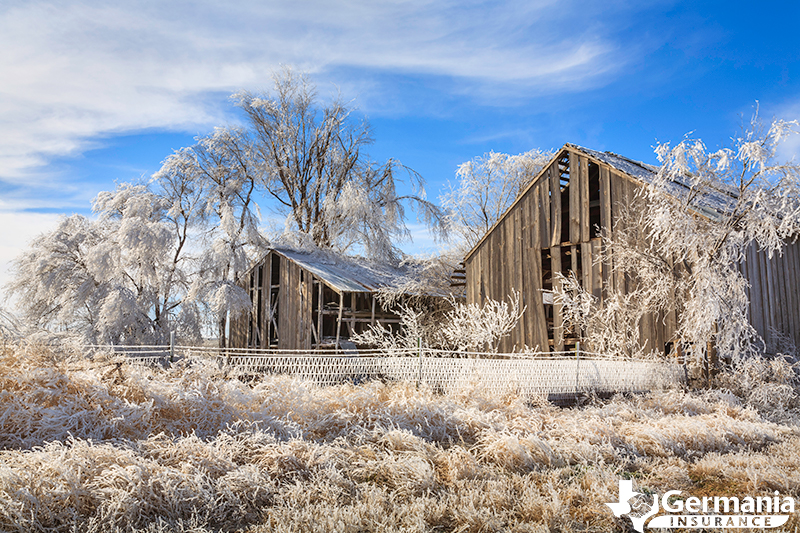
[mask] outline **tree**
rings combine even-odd
[[[457,181],[456,185],[449,184],[449,191],[441,197],[442,204],[449,210],[447,220],[450,227],[462,240],[467,249],[475,245],[505,212],[529,183],[553,157],[554,152],[537,149],[517,155],[512,155],[490,152],[460,165],[456,173]]]
[[[368,123],[353,119],[353,109],[339,98],[324,107],[319,105],[315,87],[303,76],[286,69],[274,77],[274,93],[258,95],[243,92],[233,95],[246,118],[254,155],[263,171],[260,182],[276,204],[276,210],[287,216],[287,226],[323,249],[333,249],[344,252],[360,245],[370,258],[396,261],[399,255],[395,244],[409,235],[404,220],[404,205],[412,204],[429,226],[440,232],[444,231],[443,213],[439,207],[426,200],[421,176],[392,159],[380,165],[369,160],[363,151],[373,141]],[[398,171],[405,171],[410,181],[411,194],[397,194]]]
[[[619,322],[630,331],[631,315],[634,323],[647,313],[657,313],[675,305],[679,319],[676,337],[689,344],[698,359],[704,359],[708,344],[713,342],[719,352],[737,361],[764,350],[763,342],[748,321],[747,283],[738,267],[748,247],[754,245],[772,255],[781,252],[787,241],[800,235],[800,164],[776,161],[777,148],[787,136],[797,132],[798,123],[775,120],[768,129],[760,124],[757,109],[746,130],[732,141],[734,145],[711,152],[700,140],[687,138],[675,146],[661,144],[656,149],[661,165],[654,184],[641,188],[639,199],[646,208],[625,213],[614,231],[614,238],[605,244],[611,249],[615,271],[635,281],[636,289],[623,297],[630,307],[628,319]],[[556,298],[577,327],[599,331],[598,320],[607,326],[613,325],[608,311],[603,311],[591,295],[581,295],[576,282]],[[623,296],[612,294],[609,301],[621,303]]]
[[[229,315],[247,311],[251,305],[248,294],[237,285],[237,280],[255,254],[267,247],[268,242],[259,229],[258,207],[255,201],[258,183],[265,171],[253,153],[253,147],[246,131],[240,128],[218,128],[210,135],[199,139],[195,145],[178,151],[167,159],[153,178],[160,181],[193,184],[194,202],[200,206],[198,213],[198,227],[202,229],[197,245],[203,252],[189,292],[191,301],[201,304],[215,317],[220,343],[224,346]]]
[[[101,192],[94,201],[93,208],[98,217],[95,221],[78,215],[62,219],[54,230],[39,236],[13,264],[13,279],[8,287],[10,295],[17,295],[26,322],[35,326],[53,328],[78,335],[88,342],[132,343],[158,343],[167,341],[170,331],[177,330],[183,337],[198,338],[200,333],[199,317],[195,304],[187,299],[190,271],[185,251],[189,228],[193,218],[192,197],[183,189],[179,198],[170,196],[186,185],[173,181],[168,188],[155,192],[145,185],[120,184],[114,192]]]

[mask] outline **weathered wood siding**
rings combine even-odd
[[[312,276],[292,261],[285,260],[281,263],[278,314],[278,348],[293,350],[311,348],[311,302]]]
[[[312,294],[313,276],[291,261],[287,260],[274,252],[270,252],[245,275],[238,283],[250,295],[252,306],[250,313],[243,313],[232,318],[228,346],[239,348],[265,348],[270,345],[269,338],[277,336],[277,348],[282,349],[297,350],[311,348]],[[273,279],[273,266],[277,267],[278,274],[277,279]],[[277,321],[272,316],[273,310],[277,315]]]
[[[503,340],[500,351],[511,351],[514,346],[520,347],[524,345],[547,347],[547,335],[541,291],[541,223],[538,219],[543,216],[541,190],[532,187],[517,204],[519,208],[514,210],[500,223],[466,264],[467,288],[467,300],[482,305],[488,299],[508,301],[513,289],[520,292],[521,305],[527,307],[519,324],[510,337]]]
[[[796,240],[787,244],[781,255],[776,254],[770,259],[766,251],[758,250],[755,244],[749,247],[740,266],[742,272],[749,283],[748,295],[750,300],[749,313],[750,322],[770,349],[781,349],[784,340],[791,340],[796,346],[800,346],[800,241]]]

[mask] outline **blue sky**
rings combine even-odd
[[[99,2],[25,0],[0,2],[0,221],[0,285],[7,280],[7,264],[35,235],[52,227],[59,215],[89,212],[91,198],[118,182],[146,179],[174,149],[193,144],[193,137],[238,120],[228,96],[238,89],[269,90],[271,73],[285,64],[310,74],[323,98],[340,90],[371,121],[376,141],[369,153],[375,160],[398,159],[424,176],[430,198],[437,199],[459,164],[491,150],[516,154],[534,148],[555,148],[570,142],[655,163],[652,147],[658,142],[677,142],[689,131],[711,146],[723,145],[752,113],[757,100],[764,118],[800,119],[800,38],[796,28],[800,15],[799,2],[605,1],[481,1],[372,0],[269,2],[145,1]],[[408,251],[430,251],[430,243],[421,234]],[[797,138],[786,146],[787,157],[799,151]]]

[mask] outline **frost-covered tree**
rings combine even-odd
[[[449,191],[440,198],[444,206],[448,209],[448,224],[452,231],[462,239],[466,248],[470,248],[480,240],[504,213],[526,186],[553,157],[554,152],[537,149],[516,155],[490,152],[462,164],[457,168],[455,185],[449,183]]]
[[[113,192],[101,192],[94,201],[95,221],[76,214],[61,220],[55,229],[40,236],[12,263],[13,278],[8,287],[10,295],[15,296],[23,316],[29,324],[76,334],[89,342],[134,343],[165,342],[171,331],[177,331],[182,337],[197,338],[200,332],[199,316],[195,304],[187,299],[190,272],[186,250],[188,231],[194,217],[191,196],[183,192],[180,198],[173,198],[169,189],[154,191],[147,185],[120,184]],[[181,186],[174,181],[171,186]]]
[[[21,319],[31,325],[55,328],[62,331],[74,331],[94,340],[99,324],[99,311],[109,290],[98,278],[93,257],[93,249],[105,239],[105,234],[97,224],[80,215],[61,219],[52,231],[42,234],[32,241],[29,247],[13,261],[11,271],[12,279],[6,287],[9,297],[16,297]]]
[[[606,245],[610,248],[615,271],[635,282],[635,289],[624,297],[638,321],[646,313],[657,314],[674,306],[679,320],[675,337],[688,344],[697,358],[702,359],[709,344],[713,343],[720,354],[738,361],[763,349],[763,342],[748,321],[747,283],[738,267],[748,247],[754,244],[771,255],[781,253],[785,243],[800,236],[800,165],[795,162],[781,162],[776,159],[778,148],[786,136],[797,133],[798,123],[776,120],[767,128],[762,126],[756,111],[747,129],[733,140],[732,146],[710,151],[702,141],[688,138],[676,145],[662,144],[655,149],[662,166],[653,184],[642,188],[637,199],[644,208],[625,212]],[[572,284],[571,289],[557,298],[562,305],[573,308],[573,321],[592,335],[590,324],[598,319],[599,308],[589,295],[579,296],[577,284]],[[622,302],[622,296],[613,294],[610,286],[610,302]],[[630,330],[630,320],[622,323]]]
[[[354,119],[352,107],[339,98],[324,106],[320,104],[315,87],[303,76],[287,69],[274,76],[274,90],[272,94],[237,93],[234,97],[245,115],[256,163],[263,171],[261,182],[278,212],[286,216],[288,229],[308,237],[317,247],[345,251],[361,246],[368,257],[385,260],[395,260],[399,254],[395,244],[408,236],[403,207],[411,204],[430,227],[443,230],[443,214],[439,207],[426,200],[422,178],[393,159],[379,165],[368,158],[363,150],[373,142],[368,122]],[[398,194],[398,172],[404,172],[409,180],[410,194]]]
[[[224,346],[229,315],[246,311],[251,305],[248,294],[236,284],[238,277],[248,266],[253,256],[269,244],[260,231],[258,207],[255,201],[258,184],[265,170],[253,154],[254,148],[246,130],[239,128],[218,128],[210,135],[199,139],[195,145],[178,151],[168,158],[154,177],[157,181],[186,183],[193,184],[198,206],[198,224],[202,229],[195,245],[202,251],[198,269],[192,283],[190,297],[193,302],[201,303],[216,319],[220,341]]]

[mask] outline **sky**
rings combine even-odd
[[[368,152],[375,161],[398,160],[424,176],[429,199],[437,200],[454,177],[459,164],[491,151],[519,154],[534,148],[555,149],[568,142],[656,164],[653,148],[658,142],[678,142],[688,134],[703,139],[710,148],[725,145],[758,106],[763,119],[800,119],[800,2],[668,1],[660,0],[584,2],[567,0],[479,1],[378,0],[212,1],[80,1],[0,0],[0,215],[0,286],[9,280],[9,262],[37,235],[53,228],[59,217],[75,213],[90,215],[93,196],[122,182],[147,180],[167,156],[220,126],[235,124],[240,118],[229,97],[235,90],[269,91],[273,73],[287,65],[310,76],[323,100],[339,93],[371,122],[375,141]],[[415,220],[408,220],[416,240],[403,246],[409,253],[429,253],[436,247]],[[800,151],[800,140],[792,139],[783,150],[788,158]]]

